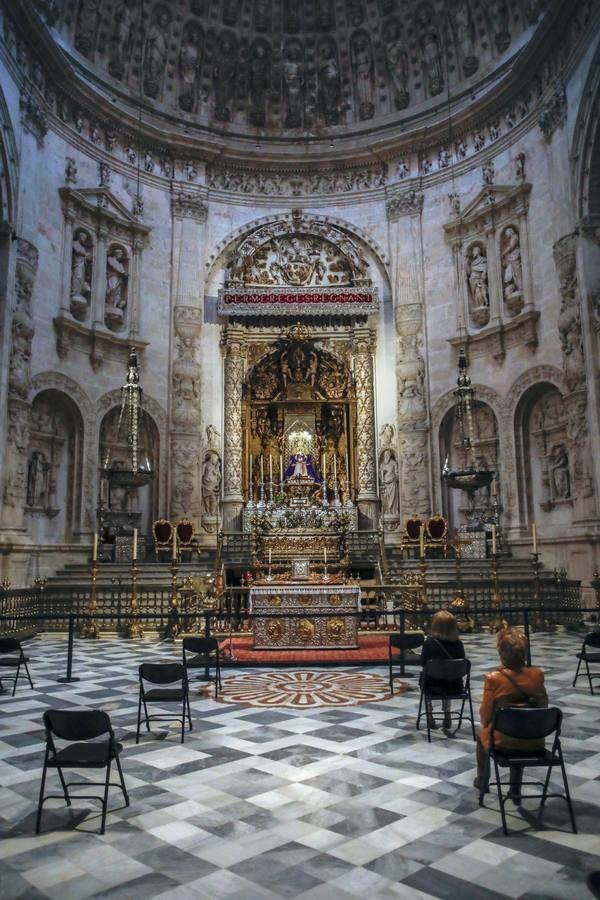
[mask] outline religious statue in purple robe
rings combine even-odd
[[[290,456],[290,460],[284,474],[284,481],[287,481],[290,477],[298,476],[311,479],[318,483],[322,483],[322,479],[318,477],[312,462],[312,458],[310,454],[306,455],[300,451]]]

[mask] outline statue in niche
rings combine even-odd
[[[75,235],[72,246],[71,278],[70,295],[70,311],[78,320],[86,317],[88,310],[89,299],[91,294],[93,252],[90,246],[90,238],[86,231],[80,230]]]
[[[214,70],[214,116],[219,121],[228,122],[231,116],[230,105],[234,90],[237,64],[237,46],[234,36],[226,30],[221,36],[219,42],[219,50],[217,58],[217,63]]]
[[[12,345],[9,368],[9,381],[8,386],[11,393],[26,399],[30,386],[30,374],[31,348],[35,330],[32,319],[25,310],[17,310],[12,319]]]
[[[394,441],[395,428],[391,423],[386,423],[381,429],[379,434],[381,447],[385,449],[392,446]]]
[[[386,41],[385,48],[389,72],[394,90],[394,102],[397,110],[405,109],[408,105],[410,97],[408,91],[409,64],[408,57],[402,38],[402,29],[397,19],[390,19],[385,28]]]
[[[242,0],[224,0],[222,20],[224,25],[231,27],[236,25]]]
[[[27,488],[26,501],[28,506],[33,507],[42,507],[47,505],[48,483],[48,478],[50,465],[47,461],[44,453],[40,451],[34,451],[31,455],[28,463],[27,478]]]
[[[127,303],[128,262],[127,255],[122,247],[117,246],[110,249],[107,255],[107,260],[105,310],[105,319],[107,326],[113,330],[117,330],[123,325]]]
[[[321,111],[326,125],[335,125],[339,123],[341,102],[341,95],[340,76],[335,46],[332,41],[327,40],[321,43],[319,50],[318,75],[319,87],[319,96]]]
[[[355,86],[359,109],[358,109],[360,120],[366,120],[372,118],[375,111],[373,77],[373,63],[369,38],[365,33],[360,32],[353,36],[351,41]]]
[[[363,23],[365,16],[365,9],[362,0],[348,0],[348,15],[349,21],[352,26],[357,27]]]
[[[463,71],[467,78],[477,70],[479,64],[477,56],[475,55],[473,39],[474,35],[474,28],[468,0],[463,0],[454,6],[451,20],[455,36],[456,42],[461,54]]]
[[[523,306],[523,283],[520,242],[518,233],[514,227],[510,226],[504,230],[501,240],[502,283],[504,300],[510,312],[514,315],[519,313]]]
[[[466,262],[466,269],[471,317],[475,325],[480,327],[487,324],[489,320],[488,267],[488,263],[484,248],[479,244],[474,244],[467,253]]]
[[[145,42],[143,67],[144,71],[144,91],[147,96],[154,98],[158,96],[167,58],[170,20],[169,14],[164,7],[157,7],[154,14],[154,19],[151,25]]]
[[[381,486],[381,494],[382,510],[385,517],[398,517],[400,508],[399,498],[398,463],[393,449],[389,448],[383,450],[380,459],[380,466],[379,470]]]
[[[283,23],[284,31],[295,34],[301,30],[301,4],[296,0],[284,0],[283,9]]]
[[[79,10],[76,29],[75,40],[75,48],[84,55],[88,56],[92,49],[97,28],[100,8],[100,0],[82,0]]]
[[[187,112],[195,112],[197,105],[198,81],[201,61],[202,31],[196,24],[192,23],[186,27],[182,39],[179,57],[179,71],[180,89],[178,102],[181,109]]]
[[[419,33],[419,40],[426,83],[431,97],[441,93],[444,87],[444,76],[440,38],[435,24],[431,6],[427,3],[417,9],[416,22]]]
[[[567,499],[571,497],[570,486],[569,460],[567,451],[564,444],[558,444],[553,447],[551,455],[551,466],[553,493],[555,499]]]
[[[202,490],[202,505],[203,515],[210,519],[216,519],[218,516],[221,490],[221,460],[219,454],[214,450],[210,449],[205,454],[202,469],[202,476],[201,480]]]
[[[498,53],[502,53],[509,45],[511,40],[510,33],[508,29],[508,10],[505,0],[492,0],[488,7],[490,23],[491,23],[495,43]]]
[[[271,0],[255,0],[254,21],[256,31],[267,32],[270,30],[271,16]]]
[[[250,97],[249,118],[250,124],[262,128],[266,122],[266,104],[269,91],[270,71],[270,63],[269,46],[265,40],[259,39],[253,44],[249,66],[249,85]]]
[[[303,56],[301,46],[295,42],[291,42],[285,47],[282,63],[282,70],[286,101],[286,111],[284,124],[286,128],[301,128],[303,124],[304,98],[304,73]]]
[[[118,16],[116,16],[114,28],[112,34],[108,66],[109,72],[112,76],[120,80],[124,75],[132,46],[133,14],[131,7],[124,5],[120,8]]]

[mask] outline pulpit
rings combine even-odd
[[[358,645],[358,616],[361,592],[358,585],[330,583],[309,584],[275,583],[257,586],[250,588],[250,612],[253,617],[254,650],[295,649],[356,649]]]

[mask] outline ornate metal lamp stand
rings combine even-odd
[[[498,609],[495,617],[490,624],[490,631],[498,631],[508,626],[508,622],[501,618],[500,612],[502,604],[502,599],[499,587],[498,560],[498,554],[495,550],[491,555],[491,570],[493,589],[492,599],[493,605]]]
[[[179,587],[178,578],[178,565],[174,559],[170,568],[171,576],[171,597],[166,629],[165,630],[165,639],[174,641],[181,629],[178,592]]]
[[[137,591],[137,583],[139,571],[137,564],[137,558],[133,558],[130,571],[131,575],[131,594],[130,613],[131,617],[128,621],[125,627],[125,635],[129,638],[143,637],[143,625],[137,617],[139,613],[139,605]]]
[[[98,568],[97,559],[93,559],[90,572],[91,585],[90,586],[90,594],[86,610],[87,614],[90,618],[86,619],[80,631],[80,637],[84,638],[99,639],[99,629],[96,617],[97,611],[97,578]]]

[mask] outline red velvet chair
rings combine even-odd
[[[160,518],[153,523],[152,530],[154,541],[156,559],[158,560],[160,552],[172,553],[172,546],[174,530],[170,521],[163,518]]]
[[[185,552],[191,554],[194,548],[194,542],[195,534],[193,522],[188,519],[182,519],[177,522],[176,528],[179,557],[182,558],[181,554]]]
[[[439,514],[434,514],[428,520],[425,526],[425,538],[427,547],[442,548],[445,556],[447,551],[447,539],[448,527],[446,519]]]

